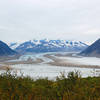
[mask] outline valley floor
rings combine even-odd
[[[39,54],[41,55],[37,54],[33,55],[35,54],[29,55],[24,55],[21,57],[17,59],[17,57],[9,58],[7,59],[6,57],[1,60],[0,62],[1,66],[2,64],[5,65],[10,65],[25,64],[48,64],[52,66],[57,66],[70,67],[74,67],[89,68],[98,68],[96,69],[100,68],[100,58],[90,57],[82,57],[78,56],[74,53],[64,53],[66,54],[58,53],[43,53],[45,54]]]
[[[53,79],[57,77],[61,72],[63,72],[67,73],[71,71],[78,70],[81,72],[82,72],[82,76],[85,77],[90,76],[99,75],[100,69],[100,58],[90,57],[81,57],[76,55],[78,54],[74,53],[67,53],[58,52],[54,53],[47,53],[35,54],[31,54],[23,55],[17,59],[12,59],[4,61],[3,61],[0,63],[1,65],[0,69],[2,73],[2,70],[10,69],[14,71],[16,70],[19,74],[21,70],[21,72],[26,76],[28,75],[29,76],[37,78],[40,77],[45,77],[43,78],[47,77],[51,79]],[[96,75],[95,73],[94,71],[96,71]]]

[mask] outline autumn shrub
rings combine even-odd
[[[81,78],[80,73],[76,71],[74,72],[69,72],[66,79],[64,73],[60,74],[62,75],[58,77],[57,78],[54,82],[54,80],[48,80],[48,78],[43,79],[39,79],[35,80],[30,78],[31,77],[24,77],[23,75],[19,77],[17,74],[13,74],[9,71],[5,72],[7,73],[0,74],[0,100],[100,100],[100,77],[93,77]]]

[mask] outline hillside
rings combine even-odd
[[[9,47],[8,45],[1,41],[0,42],[0,56],[1,56],[14,55],[18,53],[16,52],[10,48]]]
[[[91,56],[100,57],[100,39],[99,39],[96,41],[90,46],[86,49],[80,53],[81,55],[86,56]]]

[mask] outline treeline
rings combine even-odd
[[[7,72],[0,75],[0,100],[100,100],[100,77],[95,77],[81,78],[81,77],[78,72],[71,72],[69,73],[67,78],[66,78],[63,73],[60,77],[57,77],[56,81],[45,79],[40,79],[34,80],[29,77],[22,77],[24,76],[18,77],[16,74],[12,75],[11,74],[8,70]]]

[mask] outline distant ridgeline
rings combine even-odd
[[[11,49],[11,47],[10,49],[8,45],[1,41],[0,42],[0,56],[5,56],[12,55],[16,55],[17,53],[17,52]]]
[[[99,39],[96,41],[86,49],[80,53],[80,55],[85,56],[91,56],[100,57],[100,39]]]
[[[42,40],[33,40],[27,41],[23,43],[19,44],[21,43],[12,43],[8,45],[14,50],[21,53],[22,52],[37,52],[35,53],[44,52],[63,52],[61,51],[65,52],[69,51],[67,52],[72,51],[70,52],[75,51],[81,51],[87,48],[88,46],[88,45],[80,41],[75,41],[61,40],[49,40],[46,39]]]

